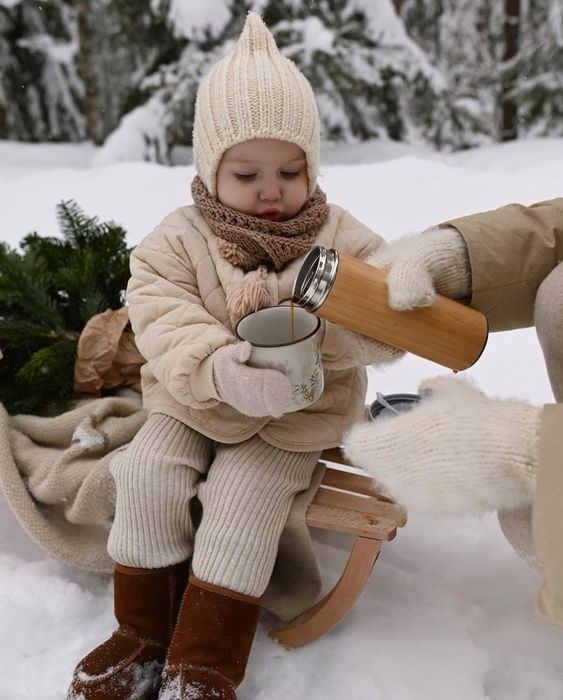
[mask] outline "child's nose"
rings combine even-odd
[[[270,183],[265,183],[260,192],[259,196],[262,201],[275,201],[281,198],[281,188],[277,183],[273,182],[268,182]]]

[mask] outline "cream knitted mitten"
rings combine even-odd
[[[401,311],[432,305],[438,293],[453,299],[461,299],[469,296],[471,292],[471,279],[469,259],[465,243],[462,237],[452,226],[430,228],[418,235],[405,237],[389,244],[382,245],[367,261],[371,265],[389,271],[387,278],[389,301],[391,308]]]
[[[511,509],[530,503],[535,486],[538,457],[538,437],[541,409],[521,402],[491,399],[465,381],[455,378],[438,378],[423,382],[419,388],[422,398],[420,404],[402,415],[382,418],[370,423],[356,425],[345,438],[345,453],[352,463],[369,471],[395,499],[406,507],[436,515],[472,515],[500,509]]]
[[[252,348],[251,343],[247,342],[230,344],[215,351],[212,356],[213,366],[213,375],[218,394],[220,399],[245,415],[253,417],[263,417],[267,416],[280,417],[288,408],[293,392],[293,388],[289,380],[282,372],[272,369],[260,369],[251,367],[246,364],[250,356]]]

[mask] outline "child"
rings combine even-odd
[[[128,297],[130,317],[140,350],[147,361],[142,371],[144,403],[149,413],[148,421],[111,467],[117,488],[116,513],[107,548],[115,562],[115,613],[120,626],[110,639],[87,656],[77,667],[68,697],[75,700],[125,700],[197,698],[232,699],[243,678],[258,619],[261,597],[271,577],[279,539],[295,495],[307,488],[322,449],[338,445],[345,431],[363,412],[366,383],[364,365],[392,361],[400,352],[327,323],[322,345],[325,374],[325,393],[308,409],[284,415],[293,389],[283,372],[248,367],[249,343],[237,343],[233,329],[241,317],[256,308],[276,305],[289,297],[304,254],[317,244],[363,258],[376,250],[382,240],[338,206],[329,205],[317,182],[320,122],[311,87],[292,62],[280,55],[273,38],[258,15],[249,13],[242,35],[232,51],[213,68],[198,90],[193,139],[197,175],[192,185],[194,204],[171,213],[133,252]],[[197,492],[203,515],[195,536],[190,514],[190,501]],[[189,559],[193,572],[186,588]]]

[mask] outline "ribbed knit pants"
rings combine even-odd
[[[127,448],[115,456],[110,467],[117,489],[115,516],[108,543],[109,554],[117,563],[138,568],[156,568],[169,566],[192,557],[193,572],[201,580],[254,597],[262,596],[270,580],[281,534],[295,496],[309,486],[320,452],[289,452],[269,445],[258,436],[234,445],[216,443],[171,417],[154,413],[147,421]],[[190,501],[197,494],[204,512],[196,534],[190,515]]]

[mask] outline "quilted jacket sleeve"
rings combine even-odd
[[[211,354],[217,349],[235,340],[233,334],[205,308],[198,286],[195,268],[187,251],[191,223],[177,212],[170,216],[134,250],[131,256],[131,276],[127,291],[130,318],[138,347],[155,377],[178,402],[200,410],[215,405],[220,401],[213,382]]]

